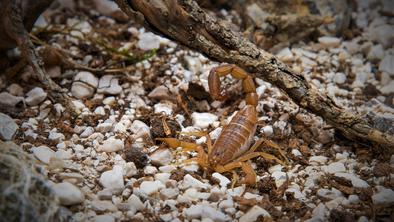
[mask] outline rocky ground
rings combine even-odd
[[[207,78],[210,69],[218,65],[202,55],[152,33],[131,22],[122,14],[112,9],[109,4],[95,10],[80,6],[72,10],[66,5],[50,10],[37,23],[32,37],[45,62],[47,72],[72,96],[77,116],[66,115],[65,109],[61,104],[52,101],[28,67],[16,78],[0,75],[0,101],[10,107],[0,112],[0,136],[2,140],[11,140],[37,159],[55,192],[64,211],[77,221],[242,221],[326,221],[389,221],[394,219],[394,156],[374,152],[366,145],[347,140],[319,117],[302,110],[277,88],[259,79],[255,79],[260,100],[258,106],[259,117],[258,128],[255,138],[265,137],[279,143],[290,162],[285,166],[258,157],[251,161],[258,175],[258,182],[253,188],[240,184],[231,187],[232,173],[208,173],[195,164],[182,164],[184,160],[197,155],[193,152],[181,152],[182,148],[170,149],[154,139],[161,137],[177,137],[183,140],[204,144],[207,138],[180,135],[176,132],[209,131],[212,139],[217,138],[222,128],[245,103],[240,84],[230,78],[224,79],[233,95],[227,102],[212,101],[209,96]],[[341,38],[322,36],[310,41],[299,41],[276,51],[277,57],[305,76],[315,86],[332,97],[338,103],[359,114],[380,120],[377,126],[394,133],[394,92],[394,21],[390,1],[371,1],[359,1],[356,11],[351,14],[352,22],[351,34]],[[217,14],[231,21],[236,12],[223,10]],[[280,158],[278,151],[262,146],[261,149]]]

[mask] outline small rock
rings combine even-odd
[[[168,149],[158,149],[158,150],[154,152],[154,153],[150,155],[151,163],[158,166],[163,166],[167,165],[173,160],[173,156],[171,151]]]
[[[291,50],[287,47],[283,49],[276,55],[281,61],[286,62],[290,62],[294,60],[294,56],[291,51]]]
[[[175,188],[165,188],[167,189],[162,189],[160,192],[161,195],[168,199],[172,199],[176,198],[179,194],[179,189]]]
[[[124,148],[124,144],[122,140],[111,137],[103,142],[103,144],[98,146],[98,151],[103,152],[114,152],[125,149]]]
[[[78,99],[81,99],[90,97],[94,95],[95,90],[96,89],[84,83],[80,82],[74,82],[71,87],[71,92],[74,97]]]
[[[100,179],[100,184],[105,188],[113,190],[122,190],[124,187],[124,182],[123,178],[122,167],[117,165],[115,165],[112,170],[106,171],[103,173],[101,175],[99,181]]]
[[[151,32],[147,32],[139,35],[139,40],[136,46],[142,50],[151,50],[160,48],[160,40],[159,36],[156,35]]]
[[[191,71],[192,73],[197,74],[201,73],[202,68],[202,64],[200,59],[197,57],[188,56],[184,56],[184,58],[186,65],[187,69]]]
[[[147,125],[143,122],[139,120],[135,120],[130,127],[131,132],[133,132],[135,138],[138,138],[143,137],[147,135],[150,136],[150,129],[148,125]]]
[[[80,135],[81,138],[86,138],[93,134],[95,132],[93,127],[90,127],[90,126],[86,128]]]
[[[341,73],[336,73],[334,77],[334,79],[335,83],[340,84],[344,84],[346,82],[346,78],[347,79],[345,74]]]
[[[50,77],[53,78],[59,78],[61,75],[61,68],[58,66],[52,66],[48,68],[47,67],[47,72]]]
[[[322,36],[324,37],[319,37],[318,39],[319,43],[320,43],[324,46],[328,48],[334,48],[339,46],[341,42],[341,40],[339,38],[327,36]]]
[[[113,125],[114,124],[107,122],[103,122],[105,123],[101,123],[96,126],[96,131],[103,133],[108,132],[112,129]]]
[[[254,206],[246,213],[241,217],[240,216],[239,222],[253,222],[258,220],[256,219],[260,216],[267,217],[271,217],[271,215],[264,209],[256,205],[257,206]]]
[[[275,183],[277,188],[278,188],[282,185],[287,181],[287,174],[284,172],[278,171],[274,171],[276,172],[273,172],[271,176],[275,179]]]
[[[210,187],[210,185],[208,184],[206,184],[196,179],[189,174],[188,174],[184,176],[182,186],[183,189],[186,189],[190,187],[195,188],[199,190],[200,189],[206,189]]]
[[[24,94],[23,88],[18,84],[15,83],[11,84],[11,85],[7,87],[7,89],[9,93],[15,96],[22,97]],[[4,101],[2,100],[1,100],[2,102]]]
[[[152,175],[157,173],[158,171],[156,167],[152,166],[146,166],[144,169],[144,173],[147,175]]]
[[[344,178],[351,181],[351,182],[354,187],[361,188],[365,188],[369,187],[368,183],[365,181],[361,179],[355,175],[350,173],[339,173],[341,172],[333,174],[335,175],[335,176]]]
[[[210,113],[201,113],[195,112],[191,115],[194,126],[198,127],[202,129],[204,129],[208,127],[209,125],[218,120],[218,116],[215,115]]]
[[[324,221],[325,216],[328,210],[324,203],[320,203],[312,212],[312,218],[308,220],[311,222],[316,221]]]
[[[165,188],[165,187],[162,182],[155,180],[157,181],[143,181],[140,186],[140,192],[141,192],[149,196],[150,195],[156,193],[161,189]]]
[[[312,156],[309,160],[309,162],[316,162],[321,164],[325,164],[327,161],[327,157],[323,156]]]
[[[1,113],[0,114],[0,139],[7,141],[12,140],[12,139],[14,136],[19,127],[18,126],[12,118],[5,114]]]
[[[163,183],[163,184],[167,184],[166,183],[170,178],[171,174],[169,173],[156,173],[154,176],[155,180],[157,180]]]
[[[394,77],[394,55],[390,55],[392,54],[385,56],[383,60],[381,61],[379,65],[379,69],[380,71],[388,73],[391,77]]]
[[[203,204],[205,205],[193,205],[190,207],[184,210],[183,212],[187,219],[191,220],[194,219],[205,218],[209,218],[214,221],[217,222],[223,222],[228,220],[228,219],[225,214],[222,213],[222,212],[215,209],[209,205]]]
[[[318,191],[317,189],[317,193],[316,193],[318,196],[333,200],[334,199],[338,198],[339,197],[343,197],[343,196],[342,192],[334,188],[333,188],[330,190],[322,188],[321,187]]]
[[[341,162],[334,162],[328,165],[328,166],[323,168],[322,166],[323,169],[325,172],[333,174],[339,172],[346,172],[346,169],[343,163]]]
[[[55,158],[55,152],[51,149],[48,147],[44,146],[40,146],[38,147],[33,147],[31,150],[36,158],[42,162],[46,164],[49,164],[51,158]]]
[[[265,126],[261,128],[261,132],[264,133],[265,136],[267,137],[271,137],[273,134],[274,133],[273,128],[271,125],[266,125],[268,126]]]
[[[394,192],[392,189],[388,189],[383,187],[379,187],[378,192],[372,196],[372,200],[374,204],[378,205],[379,204],[386,204],[388,205],[394,203]]]
[[[25,98],[26,103],[30,106],[34,106],[39,104],[45,100],[47,96],[47,94],[43,89],[39,87],[35,87],[35,88],[31,90],[26,94],[27,96],[26,100]]]
[[[134,194],[133,194],[129,197],[128,202],[136,211],[138,211],[144,209],[144,205],[140,199],[139,198],[139,197]]]
[[[150,99],[154,99],[159,100],[171,98],[170,97],[168,88],[162,85],[161,85],[152,90],[148,95],[148,96]]]
[[[302,155],[302,153],[297,149],[292,149],[292,151],[291,151],[293,155],[297,157],[301,157]]]
[[[394,93],[394,80],[391,81],[386,85],[380,89],[381,93],[387,95],[393,93]]]
[[[138,170],[135,164],[133,163],[135,162],[127,162],[126,165],[125,169],[126,173],[126,177],[128,178],[133,177],[133,176],[138,174]]]
[[[101,106],[97,107],[94,111],[94,113],[100,116],[104,116],[106,114],[105,111],[104,107]]]
[[[98,215],[94,217],[92,221],[95,222],[115,222],[115,218],[111,215]]]
[[[376,60],[380,60],[384,58],[384,54],[385,56],[384,50],[381,44],[376,44],[378,45],[374,45],[369,52],[367,56],[368,59],[372,61]]]
[[[108,189],[104,189],[102,190],[97,192],[97,197],[101,200],[111,200],[112,198],[112,190]]]
[[[157,113],[168,115],[172,115],[173,111],[172,106],[168,104],[164,103],[158,103],[154,105],[154,112]]]
[[[113,212],[117,211],[117,209],[116,207],[111,201],[107,200],[95,200],[91,202],[91,207],[94,211],[99,212],[99,213],[108,211]]]
[[[24,98],[22,97],[11,95],[11,94],[7,92],[3,92],[1,93],[0,94],[0,99],[1,103],[10,107],[15,107],[19,105],[24,103]]]
[[[122,88],[119,84],[119,80],[113,76],[111,75],[105,75],[101,77],[99,81],[97,92],[100,93],[112,95],[117,95],[121,93],[122,92]]]
[[[218,180],[221,187],[228,187],[226,186],[232,182],[226,177],[219,173],[216,172],[212,174],[212,177]]]
[[[58,133],[56,128],[54,129],[49,132],[48,139],[56,143],[59,143],[65,139],[65,137],[62,133]]]
[[[84,195],[79,188],[72,184],[68,182],[61,182],[63,183],[55,184],[53,187],[54,190],[56,195],[59,199],[61,205],[68,206],[82,203],[85,199]]]

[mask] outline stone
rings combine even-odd
[[[261,128],[261,132],[264,133],[265,136],[267,137],[271,137],[273,134],[274,133],[273,128],[271,125],[266,125],[268,126],[265,126]]]
[[[183,179],[182,184],[182,188],[185,189],[189,188],[190,187],[195,188],[199,190],[202,189],[206,189],[210,187],[210,185],[202,182],[196,179],[192,176],[190,174],[186,174]]]
[[[116,207],[111,201],[107,200],[93,200],[91,203],[91,208],[95,211],[100,213],[108,211],[113,212],[117,211],[117,209]]]
[[[337,84],[344,84],[346,82],[347,78],[345,74],[343,73],[336,73],[334,77],[334,82]]]
[[[341,162],[334,162],[325,167],[322,167],[323,170],[328,173],[333,174],[339,172],[346,172],[346,169],[343,163]]]
[[[81,138],[86,138],[93,134],[95,132],[93,127],[90,126],[86,128],[80,135]]]
[[[18,84],[14,83],[10,85],[7,88],[8,92],[14,96],[21,97],[25,96],[24,95],[24,91],[23,88]],[[1,101],[3,102],[3,100],[0,100]]]
[[[34,147],[30,150],[34,153],[33,154],[37,159],[46,164],[49,164],[51,158],[55,158],[55,152],[51,149],[48,147],[44,146],[40,146],[38,147]]]
[[[377,45],[372,46],[367,56],[367,58],[371,61],[379,60],[383,59],[385,54],[384,51],[384,50],[381,44],[377,44]]]
[[[96,215],[98,216],[94,216],[92,220],[94,222],[115,222],[115,218],[111,215]],[[100,2],[102,2],[101,0]]]
[[[192,73],[197,74],[201,73],[202,68],[202,64],[200,59],[197,57],[188,56],[184,56],[184,59],[186,64],[186,68],[192,72]],[[189,79],[190,81],[190,78],[186,78]]]
[[[60,204],[64,206],[68,206],[82,203],[85,199],[84,195],[80,189],[74,185],[68,182],[63,182],[61,183],[55,184],[53,185],[53,189],[56,195],[59,199]]]
[[[226,186],[232,182],[226,177],[219,173],[216,172],[212,174],[212,177],[218,180],[221,187],[228,187]]]
[[[169,173],[158,173],[154,174],[155,181],[156,180],[157,180],[163,183],[163,184],[167,184],[166,183],[170,178],[171,174]]]
[[[166,198],[168,199],[172,199],[176,198],[179,194],[179,189],[175,188],[167,188],[160,190],[160,194]]]
[[[7,92],[3,92],[1,93],[0,94],[0,98],[1,104],[6,105],[10,107],[15,107],[19,105],[20,104],[24,104],[24,98],[19,96],[18,97],[11,94]]]
[[[9,141],[12,140],[15,134],[19,127],[18,126],[12,118],[5,114],[1,113],[0,114],[0,139],[5,141]]]
[[[268,18],[270,14],[264,11],[260,8],[258,4],[254,3],[249,5],[248,5],[246,9],[246,12],[248,16],[256,25],[257,26],[264,29],[267,27],[266,19]]]
[[[325,164],[327,161],[327,157],[323,156],[312,156],[309,160],[309,162],[315,162],[321,164]]]
[[[204,129],[208,127],[211,124],[218,120],[218,116],[215,115],[210,113],[201,113],[195,112],[190,116],[192,117],[193,125],[202,129]]]
[[[117,191],[119,190],[123,190],[124,188],[124,183],[123,176],[122,167],[118,165],[115,165],[112,170],[106,171],[103,173],[101,175],[99,180],[101,185],[105,188]]]
[[[141,192],[148,196],[158,192],[161,189],[165,188],[164,184],[161,182],[156,180],[154,181],[143,181],[140,185],[140,192]]]
[[[283,49],[276,55],[279,59],[280,60],[284,62],[290,62],[294,60],[294,56],[290,49],[287,47]]]
[[[138,170],[134,162],[127,162],[125,167],[126,175],[127,178],[133,177],[133,176],[138,174]]]
[[[62,133],[58,133],[56,128],[55,128],[49,132],[48,139],[56,143],[58,143],[62,142],[65,138],[65,137]]]
[[[94,94],[95,90],[96,89],[84,83],[80,82],[74,82],[71,87],[71,92],[74,97],[78,99],[82,99],[92,97]]]
[[[47,96],[47,94],[43,89],[39,87],[35,87],[26,94],[27,98],[26,96],[25,102],[30,106],[34,106],[39,104],[45,100]]]
[[[258,220],[256,219],[260,216],[267,217],[271,217],[271,215],[264,209],[256,205],[257,206],[254,206],[249,210],[244,215],[240,217],[239,222],[253,222]]]
[[[173,155],[171,151],[168,149],[159,149],[150,155],[150,159],[152,164],[158,166],[164,166],[170,164],[173,159]]]
[[[143,137],[147,135],[150,136],[150,127],[143,122],[139,120],[134,120],[132,124],[129,129],[130,129],[132,133],[133,133],[135,138],[138,138]]]
[[[328,48],[334,48],[339,46],[341,42],[341,39],[337,38],[338,37],[322,36],[324,37],[319,37],[318,39],[319,43],[320,43],[324,46]]]
[[[121,93],[122,92],[122,88],[119,84],[119,80],[112,75],[105,75],[100,78],[97,91],[99,93],[113,95],[117,95]]]
[[[365,188],[369,187],[368,183],[365,181],[361,179],[355,175],[350,173],[343,173],[339,172],[334,174],[335,176],[344,178],[351,181],[351,182],[354,187],[361,188]]]
[[[124,143],[123,141],[119,139],[115,139],[114,137],[111,137],[104,141],[102,145],[99,145],[97,150],[100,152],[116,152],[124,149]]]
[[[139,35],[139,40],[137,43],[137,47],[141,49],[142,50],[151,50],[160,48],[160,37],[156,35],[151,32],[146,32]]]
[[[318,196],[332,200],[337,198],[339,197],[343,197],[343,196],[342,192],[334,188],[333,188],[330,190],[323,188],[319,188],[321,189],[317,190],[317,196]]]
[[[192,219],[209,218],[216,222],[221,222],[228,221],[229,217],[228,219],[225,214],[215,209],[209,205],[205,204],[199,204],[197,205],[193,205],[183,211],[184,214],[187,219],[192,220]]]
[[[386,55],[380,63],[379,66],[379,71],[385,72],[389,74],[393,79],[394,77],[394,55],[388,54],[390,55]]]
[[[173,111],[173,109],[171,105],[164,103],[158,103],[154,105],[154,112],[156,113],[168,115],[172,115]]]
[[[113,125],[113,123],[107,122],[103,122],[105,123],[101,123],[97,125],[95,130],[99,132],[104,133],[108,132],[112,129]]]
[[[110,189],[104,189],[102,190],[97,192],[97,197],[101,200],[111,200],[112,198],[112,190]]]
[[[134,194],[132,194],[128,199],[128,201],[127,202],[137,211],[144,209],[144,205],[140,199],[139,198],[139,197]]]
[[[392,189],[388,189],[383,187],[379,187],[378,190],[378,192],[373,195],[372,198],[373,203],[377,205],[389,205],[394,203],[394,192]]]
[[[148,95],[149,98],[152,99],[159,100],[171,98],[170,97],[168,88],[162,85],[160,85],[151,91]]]
[[[384,48],[387,48],[392,46],[394,42],[394,26],[389,24],[383,24],[381,25],[372,27],[368,29],[369,39],[371,41],[376,41],[380,43]]]
[[[100,106],[98,106],[94,111],[95,114],[100,116],[104,116],[106,113],[104,107]]]
[[[148,167],[147,165],[144,169],[144,173],[147,175],[152,175],[157,173],[158,171],[156,167],[148,165]]]
[[[394,93],[394,80],[391,80],[388,84],[381,88],[380,90],[382,94],[388,95],[392,93]]]
[[[276,187],[278,188],[282,185],[287,181],[287,175],[285,172],[277,171],[276,171],[271,174],[271,175],[275,180]]]

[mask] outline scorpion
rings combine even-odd
[[[193,151],[197,152],[197,156],[184,162],[195,162],[205,169],[221,173],[225,172],[232,171],[234,179],[238,178],[234,170],[240,167],[246,176],[239,182],[242,184],[252,185],[256,183],[256,174],[249,160],[259,156],[263,158],[275,161],[283,165],[282,161],[274,156],[265,152],[259,152],[255,150],[264,144],[278,150],[287,163],[287,159],[280,147],[275,143],[270,140],[262,138],[258,140],[251,146],[255,132],[257,127],[258,115],[256,108],[258,103],[258,97],[253,79],[248,73],[236,65],[229,64],[225,64],[214,68],[209,72],[208,81],[209,91],[213,99],[223,101],[227,99],[228,95],[225,89],[221,88],[220,78],[230,74],[234,78],[242,81],[243,90],[246,94],[246,106],[237,113],[223,129],[221,133],[213,144],[207,132],[192,132],[183,134],[199,136],[206,136],[207,140],[207,154],[202,146],[194,143],[185,142],[175,138],[157,138],[157,140],[165,142],[169,147],[174,148],[182,147],[182,151]]]

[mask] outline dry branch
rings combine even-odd
[[[392,152],[394,145],[394,136],[387,134],[376,129],[364,119],[335,104],[333,100],[320,92],[306,81],[303,75],[295,72],[271,54],[259,48],[248,40],[243,38],[240,34],[233,31],[225,24],[213,16],[207,13],[193,0],[115,0],[121,9],[129,16],[143,23],[143,25],[159,34],[174,40],[202,53],[212,59],[237,65],[254,74],[258,77],[276,86],[288,94],[290,98],[301,107],[313,113],[322,117],[329,123],[341,131],[349,138],[371,142],[380,145],[380,147]]]

